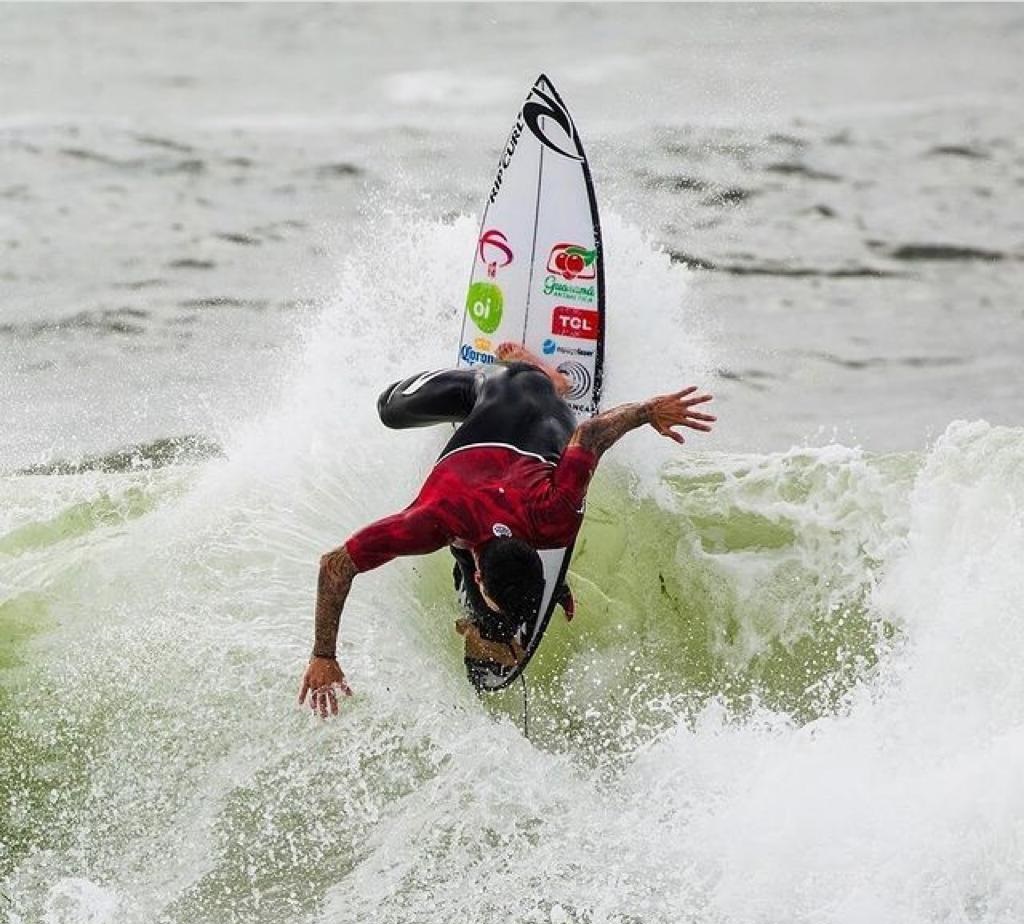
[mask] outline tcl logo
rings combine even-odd
[[[551,333],[562,336],[588,340],[598,340],[599,316],[596,310],[565,306],[558,306],[553,309]]]

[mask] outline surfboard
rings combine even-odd
[[[458,351],[458,365],[463,368],[495,363],[498,343],[518,341],[567,376],[572,386],[565,398],[581,421],[595,414],[599,409],[604,361],[604,263],[598,210],[589,164],[572,116],[549,78],[542,74],[537,78],[515,118],[486,197],[467,296]],[[573,548],[540,550],[545,576],[545,589],[536,619],[521,630],[518,640],[526,653],[515,667],[485,672],[479,687],[492,692],[506,687],[522,673],[538,648],[556,604],[556,591],[565,577]]]

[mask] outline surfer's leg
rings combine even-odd
[[[440,423],[459,423],[471,413],[477,399],[479,372],[471,369],[449,370],[421,373],[392,384],[381,393],[377,405],[381,421],[390,428],[399,429],[424,426]]]
[[[551,379],[540,369],[530,363],[513,362],[488,367],[472,411],[453,436],[442,454],[467,446],[482,443],[503,443],[557,462],[576,426],[575,416],[567,404],[557,395]]]

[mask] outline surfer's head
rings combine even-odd
[[[533,616],[539,607],[543,595],[544,581],[543,567],[538,553],[523,541],[509,537],[500,537],[489,541],[476,549],[477,581],[487,602],[512,619],[517,626]]]

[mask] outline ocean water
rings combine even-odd
[[[1024,918],[1024,571],[1024,386],[1018,369],[1024,343],[1023,16],[1017,6],[243,5],[0,5],[0,743],[0,918],[13,922],[577,922],[589,924],[1014,924]],[[364,523],[408,503],[445,434],[383,430],[373,400],[386,381],[451,361],[483,193],[517,104],[542,69],[572,107],[593,164],[608,252],[608,404],[695,382],[715,392],[718,429],[678,447],[647,432],[627,436],[598,471],[570,575],[580,614],[570,626],[558,617],[528,674],[528,736],[520,688],[480,701],[464,681],[445,555],[406,560],[358,579],[342,623],[342,661],[356,693],[339,719],[321,723],[294,702],[309,644],[317,557]]]

